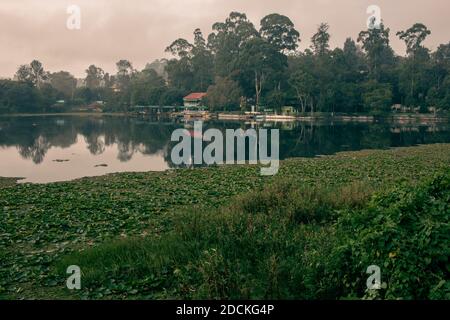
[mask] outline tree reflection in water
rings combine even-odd
[[[110,116],[99,117],[73,116],[44,116],[42,117],[6,117],[0,118],[0,146],[4,148],[11,147],[16,147],[21,157],[32,161],[36,164],[41,164],[50,148],[57,147],[64,149],[77,144],[79,135],[83,137],[90,154],[97,156],[103,154],[108,147],[116,146],[117,154],[117,159],[124,163],[130,161],[137,152],[143,155],[161,155],[169,165],[173,167],[170,158],[171,150],[176,143],[170,141],[171,135],[174,130],[184,126],[184,123],[166,122],[154,122],[134,118]],[[280,128],[280,155],[281,159],[293,157],[312,157],[318,155],[332,154],[340,151],[379,148],[384,148],[441,142],[450,142],[450,132],[448,123],[425,125],[403,125],[383,123],[370,124],[362,123],[321,123],[298,122],[279,124],[264,124],[265,128]],[[226,129],[249,128],[250,124],[217,121],[205,123],[204,130],[211,128]]]

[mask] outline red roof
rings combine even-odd
[[[206,96],[208,94],[206,93],[192,93],[187,96],[183,98],[185,99],[183,100],[200,100]]]

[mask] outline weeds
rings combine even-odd
[[[391,285],[376,297],[383,298],[444,298],[448,287],[448,262],[443,262],[448,255],[448,195],[445,185],[433,179],[432,187],[417,187],[437,173],[448,170],[450,161],[449,145],[432,145],[382,151],[368,151],[345,153],[318,159],[291,159],[282,163],[279,175],[272,179],[261,178],[256,167],[221,167],[160,173],[121,174],[46,185],[1,185],[0,204],[2,219],[0,223],[0,296],[7,298],[88,298],[92,299],[127,298],[165,299],[170,298],[204,299],[208,298],[245,299],[257,298],[316,299],[332,299],[365,296],[365,264],[379,263],[386,270],[385,278]],[[70,292],[64,287],[67,265],[80,265],[82,274],[82,292]]]

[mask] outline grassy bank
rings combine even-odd
[[[0,206],[3,210],[0,225],[0,294],[2,298],[326,298],[363,297],[373,293],[364,292],[365,268],[372,263],[386,269],[388,287],[377,294],[384,298],[440,298],[447,287],[445,271],[448,238],[448,177],[432,178],[450,168],[450,145],[442,144],[380,151],[351,152],[314,159],[292,159],[283,162],[279,174],[272,178],[262,178],[257,167],[221,167],[153,173],[120,174],[45,185],[13,184],[8,180],[1,180]],[[74,293],[64,288],[67,265],[79,265],[83,272],[83,290]],[[426,279],[420,275],[430,273]]]

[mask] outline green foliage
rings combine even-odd
[[[213,32],[208,37],[208,46],[215,58],[215,72],[216,76],[227,77],[239,72],[239,70],[236,65],[237,54],[249,40],[259,36],[259,35],[252,22],[247,18],[246,14],[237,12],[231,12],[224,22],[217,22],[212,25]]]
[[[259,33],[271,44],[280,51],[287,52],[285,53],[294,52],[298,47],[298,43],[300,39],[300,33],[296,30],[294,25],[292,21],[287,17],[279,14],[270,14],[262,19],[260,24],[261,26]]]
[[[267,94],[264,104],[275,110],[279,112],[281,112],[282,107],[285,106],[286,96],[281,90],[275,89],[273,90]]]
[[[377,292],[376,297],[387,299],[450,299],[448,278],[450,270],[449,260],[450,252],[449,248],[450,238],[450,175],[447,170],[445,175],[440,175],[428,182],[418,187],[403,186],[379,194],[373,198],[363,211],[349,211],[338,220],[338,230],[346,237],[346,244],[340,248],[343,260],[342,264],[348,267],[348,274],[355,276],[358,281],[364,281],[364,267],[370,265],[377,265],[381,267],[382,281],[387,282],[387,287]],[[364,291],[349,284],[350,294],[362,295]]]
[[[239,81],[247,96],[254,93],[255,101],[255,105],[259,106],[262,94],[268,91],[267,88],[277,88],[280,84],[282,71],[287,67],[287,58],[268,43],[260,38],[255,38],[248,41],[244,46],[238,57],[238,65],[240,69]]]
[[[427,100],[429,104],[429,105],[449,111],[450,109],[450,75],[449,75],[444,78],[442,83],[443,84],[438,87],[432,87],[428,92]]]
[[[143,71],[136,74],[131,81],[131,97],[132,105],[160,105],[162,94],[165,90],[165,84],[164,79],[157,74],[153,69],[144,69]]]
[[[429,86],[433,81],[430,71],[432,66],[428,49],[422,46],[422,43],[431,32],[426,26],[420,23],[416,23],[410,28],[405,31],[401,31],[396,34],[405,42],[407,51],[408,57],[399,64],[399,88],[403,98],[403,103],[409,106],[419,106],[422,111],[427,111],[426,104],[435,98],[436,93],[434,88]],[[429,98],[427,100],[427,94]]]
[[[376,114],[382,114],[383,112],[387,112],[392,104],[392,90],[389,84],[382,84],[372,80],[367,82],[364,86],[365,86],[365,92],[363,96],[364,105],[371,113]]]
[[[86,87],[91,90],[94,90],[99,88],[101,84],[101,81],[104,80],[105,75],[104,71],[100,68],[95,66],[96,65],[90,65],[86,71],[86,77],[85,79]]]
[[[0,80],[0,104],[1,112],[5,113],[24,112],[39,112],[41,107],[39,99],[39,94],[38,90],[28,83],[9,81],[11,80]]]
[[[384,205],[390,198],[378,196],[368,203],[374,192],[393,188],[402,183],[412,186],[449,167],[450,155],[448,145],[431,145],[382,151],[351,152],[315,159],[294,159],[283,161],[278,175],[272,178],[260,177],[258,168],[253,166],[230,166],[159,173],[126,173],[53,184],[12,184],[9,180],[0,182],[0,205],[2,217],[0,224],[0,295],[10,298],[62,297],[111,298],[267,298],[335,299],[358,293],[357,297],[363,297],[365,284],[361,279],[365,271],[357,265],[347,265],[358,257],[347,254],[353,246],[367,248],[363,226],[379,228],[371,224],[371,212],[377,209],[379,220],[385,215]],[[418,227],[432,226],[431,238],[427,237],[426,231],[412,235],[399,224],[394,244],[398,247],[404,237],[423,242],[419,245],[408,242],[408,247],[432,250],[427,257],[438,257],[445,241],[432,248],[426,246],[428,239],[433,243],[441,241],[441,232],[445,226],[439,219],[446,216],[439,210],[449,210],[437,190],[421,210],[418,199],[413,205],[403,205],[402,216],[408,220],[408,210],[416,209],[410,215],[421,219]],[[83,272],[81,297],[65,289],[66,267],[72,264],[80,265]],[[353,218],[358,233],[346,231],[346,218]],[[435,288],[433,298],[440,297],[443,288],[439,280],[432,284]],[[417,295],[422,288],[417,285],[411,289]],[[441,189],[442,183],[434,182],[435,190]],[[401,190],[407,200],[413,194]],[[392,293],[399,297],[410,297],[405,293]],[[373,251],[367,251],[367,262],[372,262],[369,256]],[[386,244],[379,239],[381,249]],[[387,194],[401,194],[396,191]]]
[[[182,105],[183,101],[183,97],[184,97],[186,92],[180,89],[174,88],[169,88],[162,94],[161,99],[161,104],[167,106],[173,105],[175,106]]]
[[[389,37],[390,29],[385,27],[383,23],[381,23],[379,28],[375,28],[359,32],[358,41],[362,43],[362,49],[366,52],[367,56],[369,73],[370,78],[379,81],[386,81],[390,78],[389,74],[395,62],[394,57],[394,53],[389,44]]]
[[[330,26],[326,23],[321,23],[318,28],[317,34],[316,32],[311,39],[311,43],[312,43],[311,47],[314,53],[318,55],[323,55],[327,53],[329,49],[329,45],[330,35],[328,32]]]
[[[50,83],[53,88],[61,95],[62,100],[69,100],[73,99],[75,90],[76,89],[77,81],[74,76],[69,73],[64,71],[59,72],[50,74],[49,79],[50,77]]]
[[[75,103],[76,105],[78,100],[78,104],[83,104],[86,105],[96,100],[98,100],[95,91],[87,87],[80,87],[75,90],[74,95],[74,100],[75,98],[74,105]]]
[[[406,47],[407,45],[407,50],[408,54],[414,55],[420,48],[422,48],[421,44],[431,32],[426,26],[420,23],[415,23],[413,26],[405,31],[401,31],[397,32],[397,37],[398,35],[401,40],[405,41]]]
[[[368,182],[334,187],[308,187],[299,185],[295,180],[270,184],[262,190],[240,196],[231,204],[218,209],[185,209],[174,216],[174,229],[161,237],[149,236],[143,240],[131,239],[101,246],[68,256],[58,263],[61,274],[69,264],[80,264],[85,273],[86,297],[100,298],[106,295],[123,298],[130,297],[200,299],[336,299],[347,297],[397,299],[447,299],[448,255],[450,175],[446,174],[414,188],[410,185],[379,193],[369,201],[373,193]],[[366,268],[373,264],[381,266],[383,279],[388,283],[387,288],[376,293],[366,290]]]
[[[29,83],[31,84],[39,89],[44,82],[44,81],[48,80],[49,74],[45,71],[41,62],[37,60],[33,60],[29,65],[24,65],[20,66],[16,74],[17,80],[21,82]]]
[[[288,82],[290,86],[294,90],[296,99],[299,101],[296,103],[300,105],[300,109],[302,113],[306,112],[308,105],[313,111],[313,99],[315,92],[316,83],[313,75],[309,73],[313,70],[308,70],[306,62],[304,63],[298,59],[298,61],[294,61],[290,60],[290,69],[289,67],[290,74]],[[305,58],[300,60],[305,60],[310,57]]]
[[[378,114],[390,111],[392,104],[401,104],[415,111],[428,112],[430,107],[435,112],[449,110],[450,44],[442,44],[433,53],[422,44],[432,32],[424,24],[416,23],[405,31],[397,32],[398,37],[406,43],[407,57],[397,56],[390,45],[390,29],[382,23],[379,27],[361,31],[356,42],[348,37],[342,48],[330,48],[330,36],[328,23],[321,23],[313,36],[311,49],[299,50],[300,34],[289,17],[274,13],[261,18],[259,32],[244,13],[231,12],[223,22],[213,23],[212,32],[206,40],[199,28],[194,30],[192,42],[182,38],[175,40],[165,50],[174,57],[155,61],[139,73],[127,59],[117,62],[117,74],[109,75],[100,68],[91,64],[86,71],[85,85],[89,91],[79,88],[74,90],[74,79],[69,73],[62,71],[49,76],[39,61],[20,66],[16,74],[16,80],[41,90],[49,80],[57,92],[50,92],[48,88],[41,91],[40,102],[31,107],[32,102],[24,101],[28,107],[16,107],[24,103],[23,100],[33,100],[14,95],[0,106],[2,112],[17,112],[17,108],[24,109],[27,113],[48,110],[56,98],[66,100],[66,105],[87,105],[98,100],[105,101],[107,111],[127,111],[134,104],[179,105],[183,103],[182,97],[192,92],[206,92],[210,88],[222,88],[225,79],[230,82],[221,97],[212,91],[210,110],[236,110],[236,94],[240,93],[240,106],[267,105],[276,110],[286,103],[302,112],[343,112],[344,113],[368,112]],[[153,68],[160,78],[150,77],[148,71]]]
[[[239,110],[240,100],[242,94],[239,85],[234,81],[230,79],[224,78],[216,78],[215,85],[209,86],[207,93],[207,103],[211,111],[216,111],[220,110],[233,111]]]
[[[213,71],[214,67],[213,56],[206,46],[206,42],[200,29],[196,29],[194,32],[194,44],[190,44],[186,39],[179,39],[173,42],[166,50],[179,59],[173,59],[168,62],[166,69],[168,76],[170,87],[181,89],[185,92],[197,91],[204,92],[213,81]]]
[[[178,60],[174,59],[169,60],[166,69],[168,76],[169,85],[173,88],[176,88],[186,93],[192,90],[194,82],[193,81],[194,76],[191,67],[191,63],[188,58],[185,57]]]

